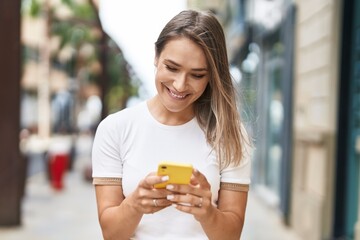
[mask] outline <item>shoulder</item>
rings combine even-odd
[[[114,113],[110,114],[100,122],[100,125],[108,125],[115,126],[119,124],[123,124],[127,122],[131,122],[132,120],[136,119],[143,114],[146,109],[144,108],[146,107],[145,102],[143,102],[138,104],[121,110]]]
[[[111,135],[115,134],[119,134],[124,130],[128,128],[136,122],[139,121],[144,118],[142,117],[146,109],[146,104],[147,103],[143,102],[133,106],[129,107],[121,110],[117,112],[110,114],[99,123],[96,133],[107,133]]]

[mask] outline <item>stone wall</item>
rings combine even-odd
[[[341,1],[331,0],[320,0],[316,1],[306,0],[295,0],[297,8],[295,47],[295,64],[294,113],[293,180],[291,206],[291,226],[305,239],[311,240],[326,239],[330,236],[332,227],[335,153],[334,143],[336,134],[337,88],[339,80],[339,46],[341,20]]]

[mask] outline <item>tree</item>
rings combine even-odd
[[[56,2],[53,1],[47,6],[48,1],[42,2],[39,0],[31,0],[25,12],[35,18],[48,17],[47,21],[49,30],[49,41],[58,43],[57,47],[52,49],[49,57],[50,67],[66,72],[74,88],[75,95],[78,103],[82,101],[83,97],[80,90],[86,88],[86,86],[93,85],[99,86],[100,90],[100,94],[103,104],[102,117],[105,117],[108,113],[125,107],[128,100],[131,96],[136,96],[140,82],[134,75],[129,75],[130,67],[124,57],[121,50],[109,36],[103,30],[98,13],[96,2],[90,0],[86,1],[64,0]]]

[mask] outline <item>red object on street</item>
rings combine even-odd
[[[69,160],[69,155],[64,153],[60,154],[55,154],[51,156],[49,164],[50,164],[50,174],[51,184],[54,189],[59,190],[63,189],[64,186],[63,181],[63,177],[66,172],[68,168]]]

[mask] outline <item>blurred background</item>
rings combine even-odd
[[[185,8],[214,11],[225,30],[232,75],[240,95],[241,115],[255,143],[252,167],[253,174],[242,240],[280,239],[289,240],[360,239],[360,199],[359,195],[360,145],[360,0],[206,0],[150,0],[115,1],[107,0],[1,0],[0,5],[0,67],[1,77],[0,102],[0,239],[47,239],[102,239],[101,232],[98,225],[94,189],[91,183],[91,144],[97,125],[106,115],[137,103],[154,95],[153,76],[154,43],[163,26],[174,15]]]

